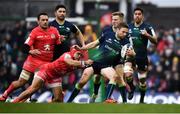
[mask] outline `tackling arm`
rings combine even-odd
[[[71,66],[84,67],[87,65],[90,65],[94,62],[91,60],[83,61],[79,61],[68,58],[65,59],[66,64],[70,65]]]

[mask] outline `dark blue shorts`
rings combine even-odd
[[[112,65],[103,64],[99,62],[93,62],[93,64],[91,65],[94,71],[94,74],[100,74],[101,69],[103,68],[110,67]]]
[[[137,70],[146,71],[147,71],[148,67],[148,58],[136,58],[135,61]]]

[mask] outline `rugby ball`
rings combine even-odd
[[[132,49],[133,48],[131,44],[127,43],[129,44],[126,44],[122,47],[121,52],[121,57],[124,59],[128,58],[126,56],[126,52],[128,49]]]

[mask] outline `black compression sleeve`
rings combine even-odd
[[[30,46],[26,44],[23,45],[23,51],[22,49],[23,53],[29,54]]]

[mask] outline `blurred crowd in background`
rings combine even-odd
[[[14,0],[1,0],[0,7],[2,8],[0,18],[0,83],[0,94],[5,90],[12,81],[18,79],[24,61],[27,55],[22,52],[22,47],[29,33],[32,29],[34,27],[34,23],[29,22],[25,21],[25,17],[35,17],[38,11],[48,11],[48,14],[53,17],[53,8],[59,3],[65,3],[69,9],[68,13],[70,17],[82,16],[89,21],[95,20],[98,22],[92,24],[84,23],[81,25],[76,24],[81,30],[84,35],[84,39],[86,43],[92,42],[97,39],[99,34],[101,31],[104,24],[111,23],[111,21],[107,21],[109,17],[110,12],[118,11],[119,10],[126,11],[127,15],[126,18],[127,22],[130,22],[132,18],[132,14],[133,4],[132,0],[114,0],[113,2],[110,0],[102,0],[102,2],[98,2],[94,0],[90,1],[89,0],[62,0],[58,1],[45,0],[43,3],[43,0],[39,1],[24,0],[24,2],[18,1],[15,3],[17,4],[16,8],[11,8],[7,11],[7,7],[13,7]],[[150,44],[148,48],[149,66],[148,80],[147,80],[149,92],[151,93],[160,92],[172,92],[176,94],[180,95],[180,29],[179,22],[180,16],[174,13],[180,11],[179,7],[174,8],[160,7],[150,4],[145,4],[143,1],[139,6],[145,8],[145,16],[146,20],[154,25],[156,33],[158,37],[158,42],[157,46],[152,45]],[[72,90],[76,82],[77,82],[81,75],[82,70],[78,70],[73,73],[71,73],[69,77],[65,77],[63,81],[64,88],[68,90]],[[78,43],[72,35],[71,45]],[[77,7],[75,6],[81,3],[83,1],[85,2],[83,7]],[[120,8],[118,7],[125,3],[127,4],[121,6],[124,6]],[[85,7],[90,10],[82,10]],[[22,88],[15,91],[22,91]],[[23,19],[18,19],[21,15]],[[10,20],[12,23],[8,24]],[[99,19],[102,23],[99,23]],[[25,87],[29,86],[27,84]],[[93,15],[96,13],[97,15]]]

